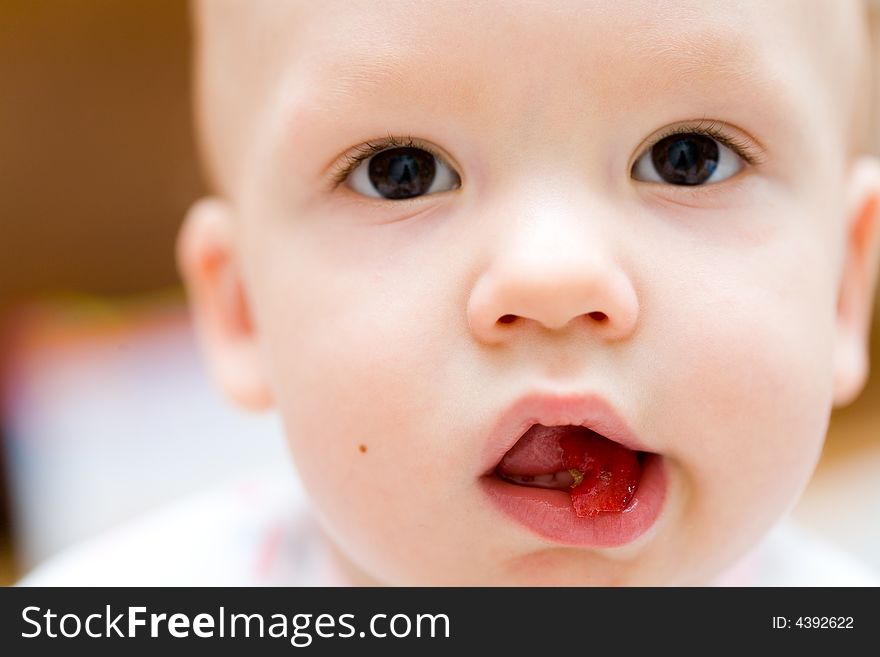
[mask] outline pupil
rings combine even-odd
[[[388,149],[371,157],[369,165],[369,178],[376,191],[385,198],[392,199],[410,198],[427,193],[435,176],[436,170],[433,155],[421,149],[406,147]]]
[[[686,134],[682,135],[672,135],[663,139],[652,148],[651,157],[658,174],[666,183],[681,185],[698,185],[706,181],[712,174],[718,165],[719,151],[717,141],[705,135],[695,134]]]

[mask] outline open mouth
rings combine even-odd
[[[566,425],[549,426],[535,424],[525,432],[501,460],[495,470],[495,475],[508,482],[519,486],[552,489],[569,492],[572,507],[578,517],[585,518],[604,513],[619,513],[627,509],[635,495],[642,477],[642,466],[647,453],[630,449],[584,426]]]
[[[661,454],[643,450],[649,443],[636,434],[609,403],[597,394],[562,394],[537,391],[520,398],[502,412],[488,434],[478,472],[479,486],[492,506],[505,516],[541,539],[556,544],[583,547],[618,547],[632,543],[657,525],[666,504],[666,495],[669,485],[667,458]]]

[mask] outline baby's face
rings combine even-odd
[[[832,406],[859,387],[859,330],[844,313],[854,211],[850,126],[857,84],[848,72],[862,38],[858,13],[779,2],[706,3],[344,2],[236,6],[203,16],[204,62],[208,147],[225,199],[194,212],[191,244],[212,243],[221,276],[216,302],[241,320],[202,318],[235,328],[208,330],[212,358],[231,393],[254,407],[271,403],[280,411],[293,455],[320,522],[357,578],[395,584],[645,584],[706,582],[744,552],[794,503],[815,468]],[[635,494],[621,508],[579,517],[567,492],[505,482],[495,468],[525,427],[582,423],[638,452]],[[611,413],[625,429],[610,427]]]

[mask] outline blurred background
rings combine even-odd
[[[179,497],[274,460],[288,459],[275,417],[240,414],[227,406],[205,377],[191,332],[173,256],[176,231],[189,204],[203,193],[191,129],[187,5],[183,0],[1,0],[0,11],[0,327],[0,584],[9,584],[35,564],[71,544]]]
[[[286,457],[276,417],[243,415],[226,406],[206,378],[199,361],[173,259],[175,233],[189,204],[204,192],[196,160],[190,113],[187,6],[182,0],[2,0],[0,8],[0,414],[0,584],[8,584],[37,563],[77,541],[247,469]],[[834,415],[822,464],[795,514],[801,522],[880,568],[880,376],[875,375],[857,404]],[[875,321],[872,342],[874,355],[880,347],[880,329]]]

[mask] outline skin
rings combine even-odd
[[[279,410],[297,468],[343,567],[355,583],[564,585],[688,584],[709,582],[745,553],[797,500],[817,464],[831,409],[856,397],[868,372],[866,341],[877,269],[880,163],[860,150],[865,115],[866,35],[860,4],[742,1],[704,9],[704,3],[382,2],[224,2],[196,4],[199,128],[215,195],[195,203],[180,233],[178,256],[208,360],[221,387],[242,407]],[[521,395],[534,390],[600,393],[618,410],[649,450],[665,456],[669,481],[666,506],[654,529],[631,545],[610,549],[574,549],[542,540],[497,512],[478,488],[481,450],[498,415]],[[390,134],[417,138],[437,150],[461,179],[460,187],[401,202],[368,197],[331,179],[345,153]],[[688,187],[632,179],[632,165],[666,126],[691,125],[707,118],[748,149],[756,161],[726,180]]]

